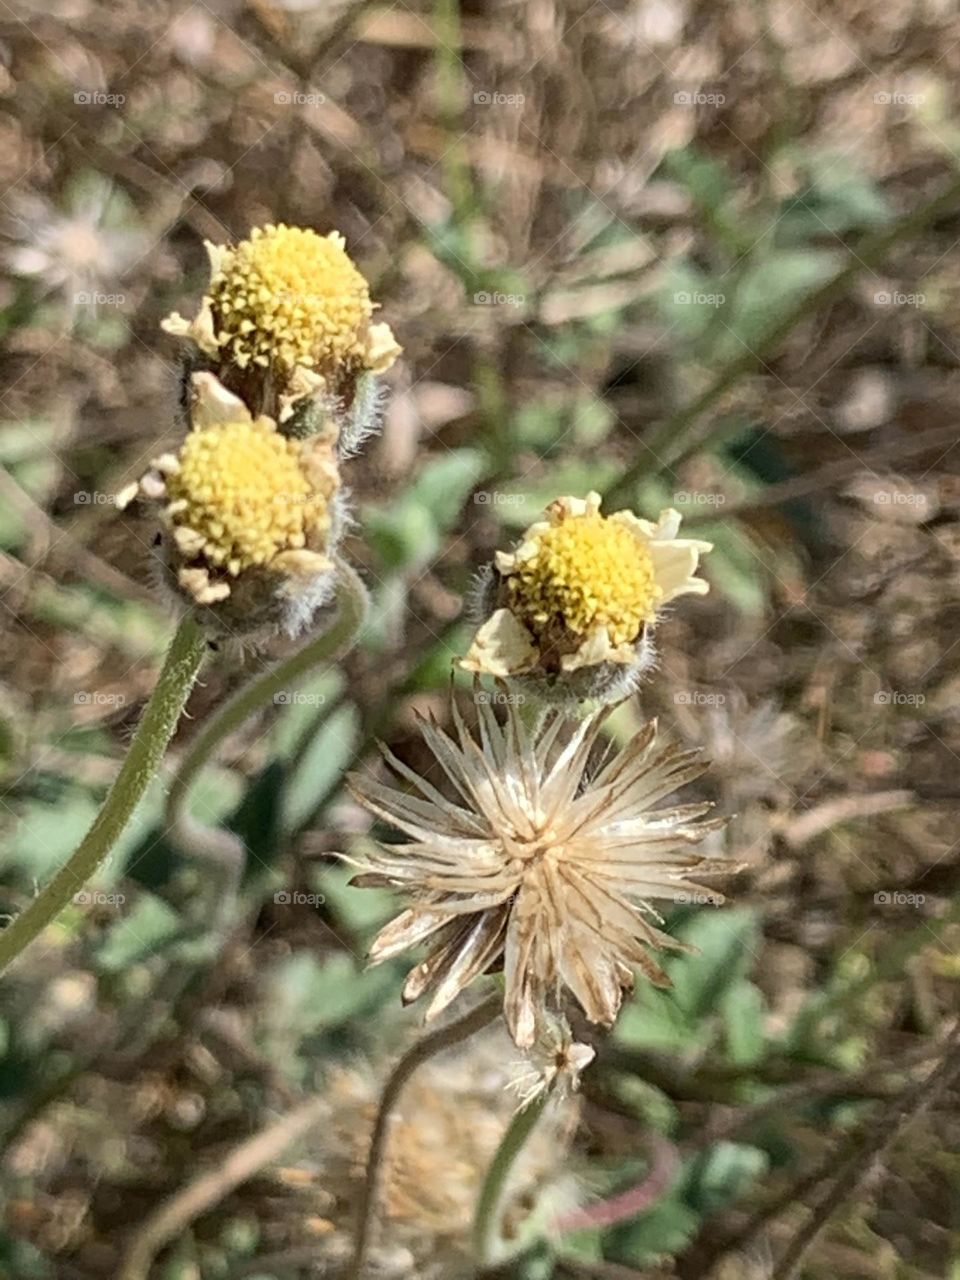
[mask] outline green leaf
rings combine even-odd
[[[700,1225],[700,1216],[685,1203],[680,1191],[676,1190],[651,1209],[634,1220],[614,1228],[610,1236],[605,1254],[611,1260],[626,1263],[641,1263],[652,1255],[679,1253],[692,1239]]]
[[[4,862],[21,868],[31,877],[44,882],[69,858],[95,818],[100,806],[87,792],[72,787],[52,802],[49,797],[23,805],[20,819],[10,837]]]
[[[728,1057],[733,1064],[747,1066],[758,1063],[764,1057],[766,1044],[764,1028],[765,1005],[762,993],[754,984],[743,980],[726,992],[721,1001],[720,1011],[723,1021]]]
[[[548,474],[541,478],[503,484],[489,495],[489,506],[505,527],[524,528],[539,517],[546,506],[560,495],[583,497],[592,490],[604,490],[620,475],[621,467],[615,462],[595,456],[585,460],[571,459],[550,467]]]
[[[182,931],[182,920],[169,905],[154,895],[143,893],[130,912],[108,931],[107,936],[96,950],[96,964],[101,971],[112,973],[120,972],[148,958],[176,938]]]
[[[690,1169],[686,1189],[686,1196],[689,1203],[704,1214],[713,1213],[738,1197],[767,1170],[769,1162],[766,1152],[756,1147],[744,1144],[723,1141],[716,1144],[694,1161]]]
[[[674,931],[684,941],[696,947],[697,954],[674,958],[667,961],[666,966],[674,985],[670,993],[680,1008],[694,1019],[700,1019],[716,1011],[724,994],[744,977],[756,956],[759,929],[756,914],[750,907],[701,909]]]
[[[352,757],[359,740],[360,716],[355,704],[351,703],[338,707],[320,727],[293,776],[287,778],[283,791],[282,822],[286,830],[296,829],[319,805],[330,792],[341,783],[344,769]]]
[[[278,710],[277,721],[273,731],[273,739],[277,757],[287,761],[300,744],[303,733],[321,718],[323,709],[332,706],[341,694],[345,683],[344,675],[338,668],[332,667],[310,678],[299,681],[294,688],[286,689],[275,695],[273,701]]]
[[[435,558],[441,547],[443,535],[448,532],[457,519],[466,497],[486,471],[488,465],[484,453],[475,449],[459,449],[433,459],[426,464],[412,485],[387,508],[369,507],[364,512],[364,526],[368,537],[376,548],[384,566],[393,570],[413,570]]]

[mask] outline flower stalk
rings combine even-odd
[[[205,633],[191,615],[185,616],[172,641],[156,685],[143,714],[126,757],[95,821],[73,855],[28,907],[0,933],[0,972],[4,971],[63,910],[107,859],[157,770],[173,734],[206,652]]]
[[[335,617],[331,624],[292,655],[240,688],[207,722],[183,758],[173,779],[167,798],[166,823],[175,842],[186,851],[215,864],[222,870],[225,882],[218,900],[221,914],[228,911],[238,887],[244,864],[244,847],[238,837],[225,829],[205,827],[187,812],[187,802],[191,791],[203,768],[225,739],[280,692],[295,684],[322,662],[332,663],[340,659],[353,645],[366,617],[368,602],[367,591],[357,573],[344,561],[338,559],[336,571]]]
[[[478,1200],[473,1233],[475,1254],[479,1265],[484,1268],[495,1266],[504,1260],[506,1252],[500,1232],[501,1210],[508,1180],[515,1164],[526,1142],[534,1130],[547,1104],[549,1092],[545,1090],[516,1112],[503,1137],[488,1171]]]
[[[359,1207],[353,1257],[343,1280],[362,1280],[369,1251],[384,1175],[390,1120],[404,1088],[415,1071],[434,1056],[462,1042],[494,1021],[502,1012],[502,997],[498,992],[454,1021],[429,1033],[416,1043],[397,1064],[385,1085],[374,1124],[367,1161],[366,1177]]]

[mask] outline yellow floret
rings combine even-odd
[[[519,557],[508,580],[512,610],[536,636],[548,625],[560,623],[576,636],[585,636],[600,625],[606,625],[610,642],[615,645],[636,641],[645,622],[652,617],[662,592],[656,583],[651,555],[627,526],[594,513],[569,517],[536,535],[531,553]]]
[[[214,565],[225,566],[233,576],[252,566],[267,564],[278,552],[303,548],[311,531],[325,526],[328,515],[326,498],[315,492],[299,461],[300,443],[280,436],[270,419],[229,422],[191,431],[178,454],[176,471],[167,478],[168,512],[181,546],[192,555],[202,554]]]
[[[343,237],[334,231],[324,238],[312,230],[281,225],[253,229],[249,239],[220,252],[219,269],[211,282],[209,296],[216,342],[239,367],[272,365],[287,374],[297,366],[318,369],[365,358],[372,307],[367,284],[345,251]]]

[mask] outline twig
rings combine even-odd
[[[956,425],[952,423],[907,437],[900,436],[863,452],[862,456],[838,459],[813,471],[782,482],[765,486],[762,492],[740,501],[724,505],[722,512],[693,511],[684,519],[687,526],[739,517],[816,493],[821,493],[856,474],[877,464],[902,461],[920,455],[930,450],[955,443],[957,439]]]
[[[908,790],[892,790],[861,795],[843,796],[829,800],[802,814],[798,817],[786,820],[780,833],[785,841],[793,848],[798,848],[824,832],[853,819],[868,817],[910,807],[916,800],[914,793]]]
[[[17,482],[4,468],[0,466],[0,498],[17,511],[40,546],[32,567],[48,558],[73,568],[79,576],[98,584],[106,590],[122,599],[134,598],[156,606],[156,598],[151,591],[96,555],[76,539],[73,533],[58,526],[47,513]]]
[[[237,1147],[214,1169],[195,1178],[152,1213],[137,1232],[126,1253],[118,1274],[118,1280],[147,1280],[151,1266],[158,1253],[181,1233],[197,1218],[219,1203],[237,1187],[280,1156],[289,1145],[320,1121],[329,1106],[328,1099],[321,1097],[310,1099]]]
[[[670,471],[679,463],[709,444],[714,432],[714,423],[698,425],[704,416],[741,377],[751,372],[765,360],[771,358],[800,321],[819,307],[843,295],[846,288],[861,272],[878,266],[897,242],[914,237],[955,205],[960,197],[960,178],[955,178],[939,195],[922,207],[907,214],[885,230],[865,237],[842,269],[804,296],[792,310],[773,326],[756,350],[748,349],[719,372],[712,382],[690,403],[680,407],[651,432],[649,440],[644,440],[646,451],[605,493],[606,504],[610,509],[633,501],[636,485],[647,475]]]
[[[609,1226],[644,1212],[663,1197],[672,1185],[681,1163],[677,1146],[661,1135],[651,1130],[644,1140],[651,1154],[650,1166],[643,1180],[624,1191],[567,1214],[556,1221],[555,1227],[560,1233]]]
[[[960,1078],[960,1021],[949,1038],[940,1063],[923,1082],[904,1091],[885,1109],[863,1146],[849,1157],[837,1178],[826,1187],[813,1208],[809,1218],[787,1247],[769,1280],[793,1280],[806,1254],[823,1232],[837,1209],[855,1194],[873,1162],[884,1154],[900,1137],[906,1128],[943,1092]]]

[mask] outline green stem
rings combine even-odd
[[[204,766],[222,742],[258,710],[295,684],[321,662],[335,663],[351,647],[366,617],[369,596],[357,573],[343,561],[337,561],[336,614],[331,625],[297,651],[243,686],[209,719],[181,761],[169,790],[166,808],[166,823],[174,841],[186,851],[218,866],[226,882],[218,894],[218,913],[221,918],[227,916],[238,887],[244,864],[244,846],[237,836],[225,829],[205,827],[188,813],[186,807],[190,792]]]
[[[181,623],[171,643],[161,674],[145,709],[125,759],[99,813],[77,850],[32,903],[0,933],[0,974],[53,921],[105,861],[158,768],[205,655],[207,647],[202,629],[189,615]]]
[[[545,1089],[540,1095],[515,1113],[502,1139],[487,1173],[478,1201],[474,1222],[474,1250],[479,1265],[484,1268],[498,1265],[503,1259],[503,1247],[499,1228],[506,1185],[516,1160],[542,1114],[548,1100],[548,1094]]]
[[[770,358],[802,319],[819,307],[842,296],[848,286],[861,272],[878,266],[899,242],[912,239],[944,213],[954,210],[960,194],[960,179],[956,179],[929,203],[907,214],[885,230],[867,236],[855,250],[850,250],[850,259],[842,268],[822,284],[805,295],[779,323],[774,324],[756,350],[745,348],[742,354],[723,369],[695,400],[681,407],[651,431],[644,453],[604,495],[607,509],[634,504],[636,485],[647,476],[667,472],[691,455],[709,444],[715,435],[713,422],[698,425],[704,416],[742,377],[751,372],[764,360]]]
[[[442,1027],[425,1036],[413,1046],[399,1062],[386,1082],[376,1117],[367,1161],[366,1178],[361,1196],[353,1257],[343,1280],[359,1280],[363,1277],[382,1185],[390,1118],[404,1088],[417,1068],[442,1051],[463,1041],[495,1020],[502,1012],[503,995],[498,992],[457,1020]]]

